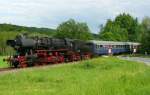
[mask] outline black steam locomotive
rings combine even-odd
[[[16,53],[15,55],[11,56],[7,59],[8,63],[13,67],[25,67],[37,65],[54,64],[59,63],[76,61],[84,59],[88,59],[91,58],[92,54],[91,56],[92,53],[90,52],[91,50],[87,43],[83,41],[77,40],[67,39],[60,39],[44,37],[29,37],[26,35],[19,35],[14,39],[16,40],[7,40],[7,44],[15,49]]]

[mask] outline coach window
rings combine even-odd
[[[115,45],[112,45],[112,48],[115,48]]]
[[[116,45],[116,48],[118,48],[118,45]]]
[[[115,48],[114,44],[113,46],[112,44],[112,48]]]
[[[96,49],[98,49],[98,45],[96,45]]]
[[[127,48],[126,44],[124,47],[125,48]]]
[[[119,45],[115,46],[118,48],[119,48]]]
[[[124,48],[127,46],[123,45],[123,49]]]

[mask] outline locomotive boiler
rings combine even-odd
[[[51,64],[55,64],[59,63],[76,61],[84,59],[88,59],[92,56],[90,50],[91,50],[87,44],[86,43],[86,42],[79,40],[74,40],[65,38],[65,39],[50,38],[46,37],[30,37],[26,35],[19,35],[13,40],[7,40],[7,45],[12,47],[17,52],[12,56],[11,56],[7,59],[6,59],[9,64],[13,67],[25,67],[39,65]]]

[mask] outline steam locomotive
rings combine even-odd
[[[43,37],[29,37],[26,35],[19,35],[17,36],[16,36],[15,40],[7,40],[7,45],[10,46],[15,49],[16,52],[15,55],[11,56],[7,59],[5,60],[13,67],[21,67],[21,68],[38,65],[53,64],[76,61],[80,60],[87,59],[91,58],[92,55],[90,47],[86,44],[86,42],[79,40],[75,40],[64,38],[66,39],[62,39]]]

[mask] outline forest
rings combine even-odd
[[[99,29],[98,34],[93,34],[86,22],[78,22],[73,19],[70,19],[58,25],[59,26],[55,29],[45,28],[41,28],[31,27],[21,26],[9,24],[0,24],[0,55],[9,55],[14,53],[15,52],[11,48],[6,45],[6,40],[8,39],[12,39],[17,35],[23,33],[27,33],[32,36],[44,36],[60,38],[81,39],[79,40],[100,40],[111,41],[136,42],[140,42],[142,45],[141,49],[141,53],[148,52],[146,53],[150,53],[150,42],[149,44],[150,38],[150,17],[144,17],[142,21],[139,21],[138,18],[134,17],[129,14],[125,13],[121,13],[123,14],[120,14],[113,19],[108,19],[105,25],[100,25]]]

